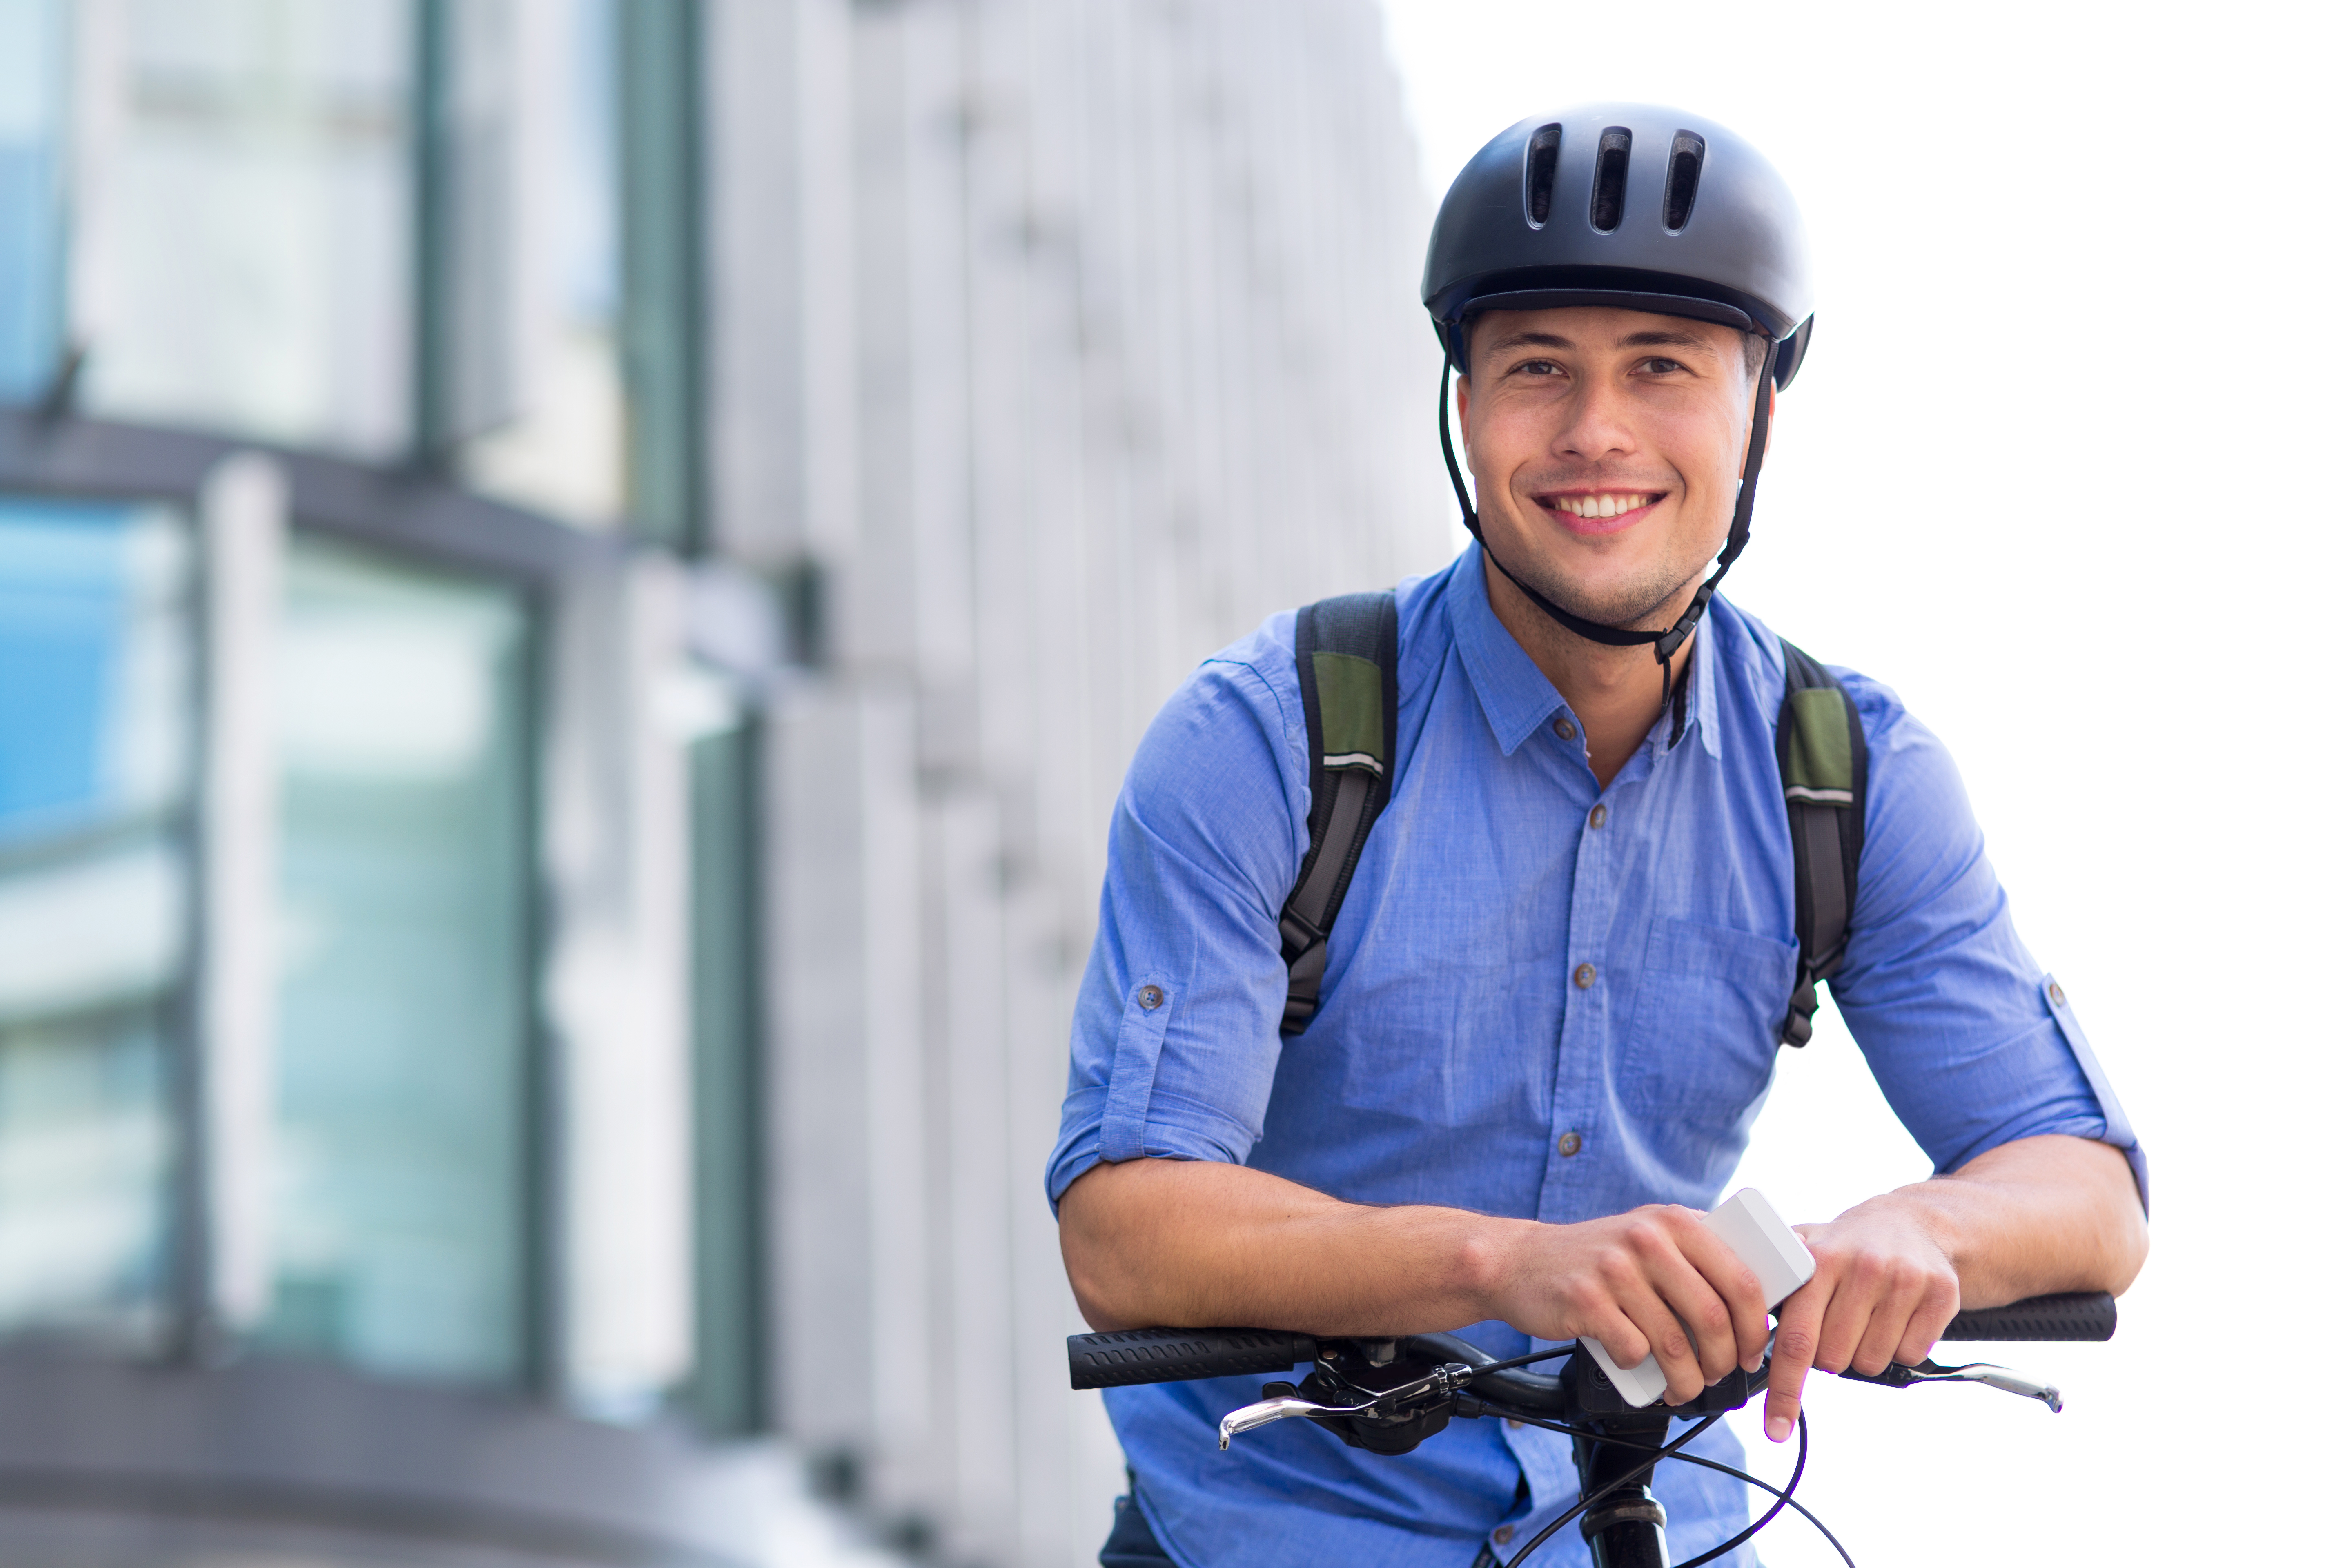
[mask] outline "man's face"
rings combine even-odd
[[[1685,592],[1727,536],[1754,407],[1742,333],[1716,324],[1613,308],[1575,307],[1531,311],[1488,311],[1474,319],[1469,336],[1470,374],[1457,384],[1458,406],[1485,537],[1505,566],[1559,604],[1601,624],[1658,629],[1683,608]]]

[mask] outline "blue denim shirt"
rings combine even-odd
[[[1771,1082],[1796,963],[1792,852],[1772,741],[1785,679],[1778,639],[1719,596],[1699,627],[1678,741],[1665,717],[1604,791],[1589,767],[1577,718],[1493,614],[1475,545],[1443,573],[1400,586],[1398,766],[1392,800],[1370,837],[1330,941],[1320,1012],[1296,1039],[1277,1033],[1286,984],[1276,921],[1307,845],[1308,773],[1289,612],[1208,661],[1162,710],[1140,746],[1116,808],[1098,934],[1076,1011],[1068,1093],[1047,1180],[1053,1200],[1097,1162],[1159,1157],[1243,1163],[1358,1204],[1432,1204],[1566,1224],[1663,1201],[1706,1209],[1717,1201]],[[1891,1105],[1941,1173],[2017,1137],[2063,1132],[2138,1148],[2062,998],[2020,942],[1950,757],[1885,686],[1839,670],[1862,715],[1871,753],[1865,845],[1847,959],[1832,984],[1838,1006]],[[1402,1459],[1369,1456],[1306,1422],[1278,1423],[1217,1451],[1216,1416],[1257,1396],[1255,1378],[1115,1390],[1105,1396],[1150,1522],[1180,1564],[1465,1568],[1493,1530],[1549,1519],[1577,1495],[1567,1438],[1488,1420],[1461,1421]],[[1695,1467],[1668,1465],[1657,1483],[1675,1557],[1695,1554],[1746,1522],[1740,1484]],[[1493,1322],[1465,1331],[1497,1354],[1530,1349],[1527,1337]],[[1737,1462],[1738,1444],[1718,1427],[1695,1451]],[[1583,1548],[1572,1529],[1546,1547],[1547,1559],[1571,1563]]]

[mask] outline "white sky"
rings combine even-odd
[[[2346,40],[2341,11],[2315,5],[1922,6],[1384,0],[1434,190],[1486,140],[1524,116],[1591,98],[1671,102],[1738,129],[1776,160],[1807,207],[1818,268],[1820,330],[1777,429],[1750,546],[1726,591],[1819,657],[1887,679],[1954,749],[2033,952],[2065,982],[2153,1157],[2157,1247],[2113,1346],[1973,1348],[2053,1379],[2070,1396],[2063,1415],[1983,1389],[1830,1387],[1815,1404],[1815,1450],[1801,1493],[1867,1568],[2014,1562],[2164,1563],[2333,1554],[2340,1424],[2286,1401],[2327,1387],[2347,1281],[2338,1129],[2347,1101],[2345,739],[2335,587],[2346,565]],[[1815,1218],[1925,1171],[1840,1030],[1785,1061],[1744,1173],[1792,1218]],[[1761,1538],[1774,1568],[1837,1561],[1793,1519]],[[2209,1496],[2202,1451],[2250,1473]],[[1762,1474],[1785,1475],[1789,1455],[1751,1441]]]

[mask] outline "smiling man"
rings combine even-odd
[[[1615,104],[1524,122],[1469,163],[1440,209],[1424,283],[1478,500],[1461,499],[1475,542],[1447,570],[1381,595],[1280,616],[1205,664],[1147,734],[1116,809],[1099,933],[1074,1024],[1071,1083],[1048,1179],[1077,1302],[1095,1327],[1242,1325],[1369,1338],[1453,1330],[1498,1355],[1591,1335],[1624,1366],[1655,1353],[1676,1403],[1764,1356],[1773,1326],[1758,1280],[1701,1222],[1738,1160],[1783,1042],[1802,1043],[1822,975],[1886,1096],[1938,1173],[1801,1228],[1818,1272],[1779,1310],[1766,1431],[1787,1437],[1807,1373],[1920,1361],[1955,1311],[2063,1289],[2124,1289],[2145,1256],[2145,1161],[2059,990],[2023,951],[1948,753],[1886,688],[1850,672],[1820,672],[1857,741],[1854,850],[1837,930],[1812,930],[1829,893],[1800,874],[1797,816],[1775,748],[1784,702],[1812,664],[1713,592],[1746,542],[1775,398],[1797,373],[1812,321],[1795,205],[1768,163],[1724,128],[1671,110]],[[1269,1426],[1220,1454],[1216,1416],[1258,1395],[1249,1378],[1114,1390],[1106,1397],[1136,1479],[1104,1563],[1474,1567],[1573,1500],[1578,1479],[1568,1438],[1494,1422],[1459,1422],[1402,1458],[1376,1458],[1301,1421]],[[1748,1515],[1737,1481],[1673,1465],[1655,1480],[1677,1561],[1734,1533]],[[1340,733],[1328,689],[1352,679],[1333,657],[1393,671],[1393,716]],[[1327,626],[1375,627],[1356,656],[1326,647]],[[1357,849],[1337,877],[1316,875],[1326,838]],[[1693,1451],[1736,1463],[1738,1447],[1718,1426]]]

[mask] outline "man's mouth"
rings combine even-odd
[[[1607,521],[1644,509],[1664,499],[1662,491],[1606,491],[1570,494],[1556,494],[1538,497],[1538,503],[1552,513],[1587,521]]]

